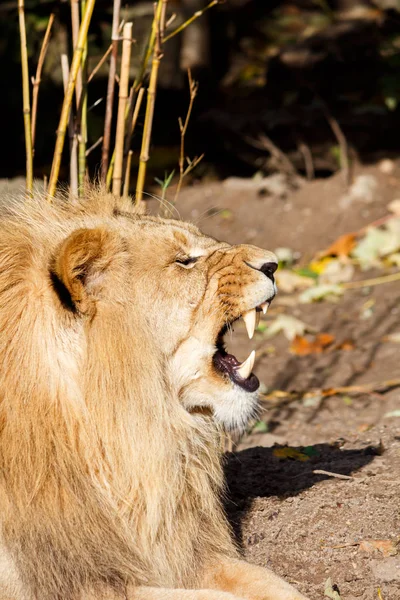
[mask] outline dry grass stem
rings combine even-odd
[[[67,89],[64,98],[57,134],[56,144],[53,158],[53,162],[49,181],[48,194],[50,198],[54,196],[56,189],[59,173],[67,126],[74,92],[77,78],[81,62],[90,22],[96,0],[87,0],[87,4],[84,16],[80,27],[77,45],[74,52]]]
[[[400,271],[395,273],[386,275],[379,277],[374,278],[365,280],[342,283],[341,287],[345,289],[353,289],[365,287],[370,287],[400,280]]]
[[[112,117],[114,97],[116,71],[118,54],[119,32],[120,10],[121,0],[114,0],[113,7],[113,11],[111,53],[109,70],[106,105],[102,152],[101,175],[102,182],[105,182],[109,165],[109,158],[111,134]]]
[[[33,87],[32,96],[32,108],[31,131],[32,144],[33,154],[34,154],[36,130],[38,100],[40,81],[41,83],[41,75],[43,66],[49,43],[51,31],[55,16],[53,12],[49,19],[44,37],[39,56],[37,68],[35,76],[32,80]]]
[[[119,95],[116,135],[115,152],[115,161],[112,182],[112,190],[115,195],[120,195],[121,191],[123,164],[124,141],[125,131],[125,120],[128,96],[129,94],[129,76],[132,40],[132,23],[125,23],[123,31],[123,38]]]
[[[127,161],[125,175],[123,192],[123,196],[126,197],[129,195],[130,179],[131,168],[131,164],[133,152],[132,150],[129,150],[127,158]]]
[[[186,21],[169,34],[164,37],[164,42],[166,42],[173,37],[185,29],[194,21],[200,17],[209,9],[218,4],[219,4],[220,0],[213,0],[201,10],[197,11]]]
[[[186,171],[184,167],[185,163],[185,137],[189,123],[195,98],[198,90],[198,84],[192,79],[191,70],[188,69],[189,93],[190,97],[188,109],[184,124],[179,117],[180,139],[179,173],[179,179],[175,195],[174,202],[176,202],[179,195],[184,177],[199,163],[203,156],[197,157],[192,161],[188,159],[188,166]]]
[[[138,117],[143,98],[145,92],[144,88],[140,88],[137,97],[135,105],[134,113],[133,114],[130,132],[130,135],[133,136],[135,130]]]
[[[68,124],[70,155],[70,184],[69,189],[71,197],[76,197],[78,194],[78,160],[77,156],[78,144],[73,120],[72,111],[69,116]],[[68,56],[65,54],[61,54],[61,63],[64,92],[65,95],[68,85],[69,77],[69,69]]]
[[[19,27],[20,31],[20,47],[21,57],[22,79],[23,101],[24,130],[25,134],[26,162],[26,189],[29,194],[32,192],[33,184],[33,155],[31,131],[30,89],[29,80],[29,74],[25,18],[24,0],[18,0]]]
[[[154,21],[155,41],[150,78],[147,94],[147,100],[142,141],[139,163],[136,191],[136,204],[139,204],[142,200],[148,160],[154,111],[156,93],[159,67],[162,56],[161,47],[161,41],[163,37],[163,31],[161,28],[165,22],[165,11],[167,0],[159,0],[155,13]]]

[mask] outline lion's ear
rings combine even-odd
[[[58,248],[52,267],[53,274],[62,284],[68,292],[72,304],[80,313],[89,314],[94,311],[96,294],[101,285],[101,281],[116,256],[121,250],[121,238],[114,232],[100,227],[92,229],[79,229],[72,233]]]

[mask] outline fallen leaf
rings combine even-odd
[[[333,335],[325,333],[321,333],[316,335],[314,339],[310,341],[303,337],[298,335],[294,338],[290,347],[290,352],[299,356],[305,356],[311,354],[318,353],[322,353],[335,339]]]
[[[384,416],[385,418],[396,417],[400,417],[400,410],[396,410],[385,413]]]
[[[258,421],[254,426],[252,429],[252,432],[263,433],[269,432],[268,431],[268,425],[266,422],[262,421]]]
[[[335,300],[344,293],[344,289],[339,285],[332,285],[325,284],[321,285],[318,285],[312,288],[310,288],[301,293],[299,297],[299,303],[308,303],[325,299],[331,300]]]
[[[283,447],[279,448],[273,448],[273,455],[278,458],[288,459],[292,459],[297,460],[303,462],[307,461],[311,458],[304,453],[294,448],[288,447]]]
[[[400,199],[395,199],[388,204],[387,208],[388,208],[390,212],[394,213],[396,215],[400,216]]]
[[[381,552],[385,557],[393,556],[398,553],[398,541],[388,540],[362,540],[359,545],[359,550],[367,553],[371,554],[377,551]]]
[[[382,341],[387,342],[400,343],[400,332],[394,332],[396,333],[389,334],[383,337],[382,340]]]
[[[324,595],[332,600],[341,600],[341,598],[336,585],[332,585],[332,581],[331,578],[328,578],[325,583],[324,590]]]
[[[319,278],[319,284],[338,284],[350,281],[352,280],[354,273],[354,266],[349,262],[344,262],[340,259],[334,259],[329,262],[324,271]]]
[[[341,236],[326,249],[318,253],[317,257],[320,258],[328,256],[347,257],[349,256],[356,243],[356,233],[348,233]]]
[[[351,351],[352,350],[356,347],[355,346],[354,342],[350,339],[345,339],[344,341],[339,344],[336,345],[335,348],[337,350]]]
[[[323,258],[312,260],[308,266],[310,270],[318,275],[320,275],[324,272],[331,261],[334,260],[332,257],[328,256],[321,257]]]
[[[302,321],[294,317],[289,315],[281,314],[271,323],[268,326],[266,333],[268,337],[274,336],[280,332],[282,332],[289,341],[291,341],[298,335],[303,335],[307,331],[315,331],[315,328],[308,325]]]
[[[276,279],[279,290],[285,293],[291,293],[297,290],[305,289],[310,287],[314,285],[314,280],[309,277],[302,276],[292,271],[281,269],[276,273]]]
[[[293,250],[287,247],[279,247],[274,250],[274,252],[278,259],[278,263],[286,265],[291,265],[294,261],[294,255]]]

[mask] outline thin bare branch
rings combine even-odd
[[[51,31],[55,16],[53,12],[49,19],[39,55],[38,63],[35,77],[32,80],[33,87],[32,98],[32,113],[31,132],[33,153],[34,155],[35,141],[36,129],[39,88],[41,80],[41,75],[43,66],[49,43]]]
[[[130,182],[131,164],[133,152],[131,149],[128,153],[127,160],[125,175],[124,185],[123,190],[123,195],[124,197],[128,197],[129,193]]]
[[[163,41],[166,42],[173,37],[185,29],[194,21],[200,17],[208,10],[214,6],[220,3],[220,0],[213,0],[201,10],[197,11],[186,21],[169,34],[170,35],[165,36]]]
[[[104,55],[93,69],[88,78],[87,83],[90,83],[91,81],[95,76],[99,70],[103,65],[112,51],[113,46],[111,43]]]
[[[69,116],[68,124],[70,155],[70,184],[69,189],[71,197],[76,197],[78,194],[78,162],[77,155],[78,143],[74,125],[72,111]],[[65,95],[68,86],[69,76],[69,69],[68,56],[65,54],[61,54],[61,63],[64,91]]]

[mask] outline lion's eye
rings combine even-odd
[[[185,256],[187,257],[178,257],[175,262],[180,265],[185,267],[189,267],[194,265],[197,262],[198,258],[199,257],[189,257]]]

